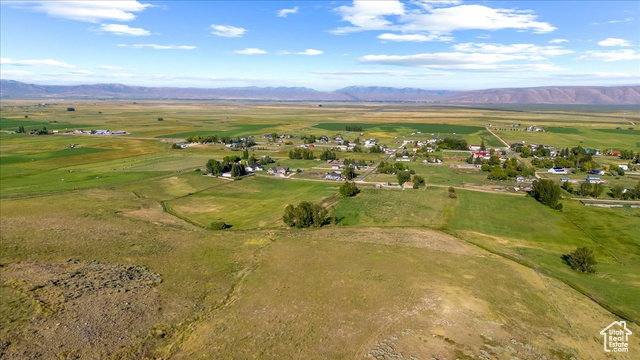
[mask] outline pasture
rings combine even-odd
[[[0,350],[6,358],[262,358],[266,359],[455,358],[538,359],[605,358],[599,331],[614,320],[627,319],[633,334],[640,333],[639,250],[640,208],[590,208],[566,196],[561,213],[520,194],[507,193],[515,181],[488,181],[486,172],[449,167],[465,163],[468,153],[441,152],[444,164],[407,163],[428,185],[419,189],[375,188],[374,182],[397,182],[396,175],[372,174],[356,197],[342,198],[337,191],[342,182],[321,180],[329,168],[323,161],[288,159],[289,150],[302,144],[301,135],[341,135],[348,140],[375,138],[393,147],[405,140],[424,140],[434,136],[456,136],[475,144],[498,146],[502,143],[484,128],[488,123],[507,142],[526,140],[562,147],[576,146],[640,150],[636,132],[621,119],[637,121],[640,115],[627,108],[456,106],[429,104],[332,103],[324,104],[204,101],[68,101],[41,106],[34,102],[13,100],[2,105],[0,117],[0,293]],[[219,144],[203,144],[179,150],[170,145],[193,135],[255,136],[255,156],[269,155],[277,164],[304,171],[287,179],[260,173],[234,181],[202,175],[207,160],[243,154]],[[282,221],[283,207],[303,201],[317,202],[329,208],[335,221],[319,229],[288,229]],[[574,273],[560,258],[580,246],[593,247],[598,262],[596,274]],[[40,136],[14,133],[20,126],[63,130],[90,129],[126,130],[128,135],[53,134]],[[388,154],[337,152],[338,157],[379,162]],[[514,123],[547,127],[547,132],[496,130]],[[607,187],[617,183],[631,188],[637,175],[615,179],[607,175]],[[290,140],[268,143],[262,136],[271,132],[291,134]],[[232,226],[224,231],[207,230],[208,224],[219,219]],[[318,144],[313,150],[316,155],[334,144]],[[616,158],[602,156],[596,162],[616,163]],[[346,132],[346,125],[362,126],[362,131]],[[449,197],[447,187],[456,186],[456,198]],[[634,352],[616,358],[635,359]]]

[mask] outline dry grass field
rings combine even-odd
[[[309,103],[80,101],[37,108],[35,102],[17,101],[2,105],[0,145],[0,359],[538,359],[637,359],[640,349],[640,302],[640,209],[628,207],[606,209],[592,208],[565,197],[563,212],[554,211],[530,198],[492,189],[513,186],[511,182],[488,182],[485,172],[449,168],[446,162],[461,162],[448,155],[443,166],[407,163],[427,180],[427,188],[402,190],[362,184],[362,192],[352,199],[338,196],[340,182],[318,181],[317,177],[305,176],[319,161],[289,160],[287,150],[301,143],[301,135],[342,135],[350,140],[361,135],[343,130],[346,122],[363,125],[363,139],[374,137],[389,145],[420,135],[457,136],[475,144],[487,136],[485,125],[519,124],[577,129],[567,137],[567,129],[542,133],[526,139],[564,147],[577,145],[639,150],[638,130],[620,130],[620,108],[569,107],[489,108],[419,104],[368,104],[328,103],[321,108]],[[201,176],[206,160],[241,154],[219,145],[201,145],[177,151],[170,146],[189,134],[216,134],[220,136],[255,136],[261,148],[254,153],[306,171],[289,179],[255,176],[233,181]],[[337,221],[318,229],[289,229],[281,220],[285,205],[306,200],[327,205]],[[631,331],[630,353],[605,354],[600,331],[610,323],[625,318]],[[594,248],[598,262],[596,275],[572,272],[560,257],[581,245]],[[22,126],[35,128],[127,130],[128,135],[108,136],[61,134],[38,136],[9,133]],[[273,132],[294,134],[293,145],[264,143],[263,134]],[[381,161],[387,154],[338,153],[342,157]],[[206,229],[213,220],[222,220],[233,227],[220,232]],[[530,133],[504,131],[513,142]],[[377,175],[367,180],[394,181],[391,175]],[[610,182],[632,185],[631,175]],[[456,186],[456,198],[447,197],[447,186]],[[626,119],[640,117],[626,109]],[[65,112],[68,105],[77,107],[74,113]]]

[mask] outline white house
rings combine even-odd
[[[338,181],[342,180],[342,177],[340,173],[334,172],[330,172],[332,173],[327,173],[325,177],[326,180],[333,180]]]
[[[625,171],[628,171],[629,170],[628,165],[624,164],[619,164],[618,167]]]
[[[601,180],[599,175],[588,175],[585,181],[585,182],[595,184],[602,183],[602,180]]]
[[[558,175],[566,175],[569,173],[563,168],[552,168],[548,170],[548,173]]]

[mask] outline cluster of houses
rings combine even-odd
[[[128,133],[125,131],[114,131],[101,129],[95,130],[90,130],[86,131],[83,129],[77,129],[74,131],[67,131],[66,133],[84,134],[97,135],[125,135]]]

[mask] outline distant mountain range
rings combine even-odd
[[[441,90],[428,90],[413,88],[351,86],[331,92],[325,92],[303,87],[245,87],[209,88],[148,87],[130,86],[118,84],[74,85],[65,86],[57,85],[41,85],[29,84],[11,80],[0,80],[0,98],[6,99],[37,98],[41,99],[52,98],[130,99],[199,99],[244,100],[299,101],[421,101],[447,103],[510,104],[572,104],[595,105],[640,105],[640,86],[594,87],[575,87],[571,86],[494,89],[458,92]]]

